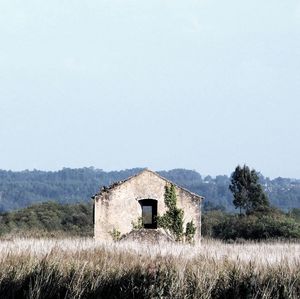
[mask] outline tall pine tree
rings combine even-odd
[[[244,165],[243,167],[237,166],[231,177],[231,183],[229,188],[232,193],[234,198],[233,203],[235,207],[240,209],[240,215],[244,210],[246,214],[252,214],[256,212],[266,212],[270,207],[269,199],[268,198],[259,182],[259,177],[255,170],[250,170],[248,166]]]

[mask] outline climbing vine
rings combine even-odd
[[[177,241],[178,241],[182,240],[183,234],[183,218],[184,214],[183,210],[178,208],[177,205],[177,200],[175,187],[172,183],[171,186],[166,185],[165,187],[164,200],[165,204],[168,209],[164,215],[158,217],[157,221],[158,225],[159,226],[168,230],[173,234],[176,240]]]
[[[158,226],[163,228],[169,230],[174,237],[176,241],[182,241],[184,235],[188,243],[192,243],[196,230],[196,228],[193,221],[186,223],[186,230],[184,234],[184,230],[183,226],[184,210],[177,208],[177,199],[175,186],[172,183],[170,186],[166,185],[165,187],[164,200],[167,210],[165,214],[157,217]]]
[[[187,223],[186,222],[186,226],[185,237],[187,242],[192,243],[194,242],[194,238],[196,231],[196,227],[193,222],[193,220],[191,221]]]

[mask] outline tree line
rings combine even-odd
[[[109,185],[116,181],[123,180],[130,176],[134,175],[143,169],[137,168],[118,171],[112,171],[108,172],[90,167],[75,169],[65,168],[59,171],[41,171],[37,170],[29,171],[27,170],[19,172],[0,170],[0,212],[3,212],[27,207],[33,204],[49,201],[54,201],[64,204],[90,202],[90,197],[96,193],[101,187]],[[228,188],[230,181],[230,177],[225,175],[220,175],[215,177],[207,176],[201,176],[198,172],[184,169],[176,169],[168,171],[159,171],[160,174],[175,183],[182,186],[195,193],[205,197],[203,210],[208,211],[218,209],[234,212],[236,211],[232,199],[232,194]],[[281,178],[277,178],[272,180],[257,173],[259,182],[269,198],[272,205],[285,211],[289,211],[295,208],[300,208],[300,180]]]
[[[77,236],[82,236],[86,237],[93,236],[93,207],[91,203],[75,204],[62,204],[55,202],[44,202],[46,203],[37,204],[15,211],[0,213],[0,236],[14,236],[43,237],[54,237]]]
[[[273,206],[268,196],[260,182],[259,174],[245,165],[236,168],[231,177],[227,187],[232,196],[231,198],[233,206],[239,213],[227,212],[218,206],[212,207],[208,210],[204,210],[202,214],[202,236],[210,238],[215,238],[230,241],[278,239],[300,239],[300,209],[295,208],[285,212]],[[60,236],[93,236],[93,206],[91,202],[76,204],[65,204],[54,202],[44,202],[46,203],[37,204],[15,211],[0,213],[0,236],[9,235],[14,236],[18,235],[25,236],[51,236],[55,237]],[[160,225],[172,231],[178,240],[182,239],[183,231],[183,220],[184,212],[176,207],[176,196],[174,192],[174,188],[166,189],[165,201],[169,211],[159,219]],[[195,233],[192,222],[189,227],[187,226],[185,232],[187,239]]]
[[[300,239],[300,209],[293,209],[289,212],[285,213],[281,210],[271,205],[269,198],[259,181],[259,175],[254,169],[250,170],[248,166],[244,165],[243,167],[237,166],[231,177],[229,188],[233,196],[233,205],[239,210],[239,214],[227,213],[218,209],[208,212],[203,215],[203,234],[210,237],[226,240],[238,240],[249,239],[254,240],[271,239]]]

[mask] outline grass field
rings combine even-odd
[[[97,242],[92,239],[13,239],[0,241],[0,298],[300,298],[300,243],[264,243],[226,244],[216,241],[205,241],[199,246],[192,246],[172,244],[151,245],[131,243],[109,243]]]

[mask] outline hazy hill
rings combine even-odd
[[[25,171],[17,172],[0,170],[0,211],[6,211],[26,207],[34,203],[52,200],[63,203],[89,202],[91,196],[97,192],[101,186],[110,184],[116,181],[124,179],[135,174],[142,169],[137,168],[119,171],[113,171],[107,172],[102,170],[91,168],[87,168],[73,169],[65,168],[59,171]],[[232,196],[228,188],[230,178],[225,175],[216,176],[215,178],[209,176],[203,177],[195,171],[182,169],[176,169],[168,171],[159,171],[161,175],[190,190],[206,197],[204,208],[208,210],[214,207],[224,208],[227,210],[233,210],[232,201]],[[278,178],[271,180],[261,176],[261,182],[265,188],[270,197],[272,204],[282,209],[287,210],[294,208],[300,208],[300,180],[284,178]]]

